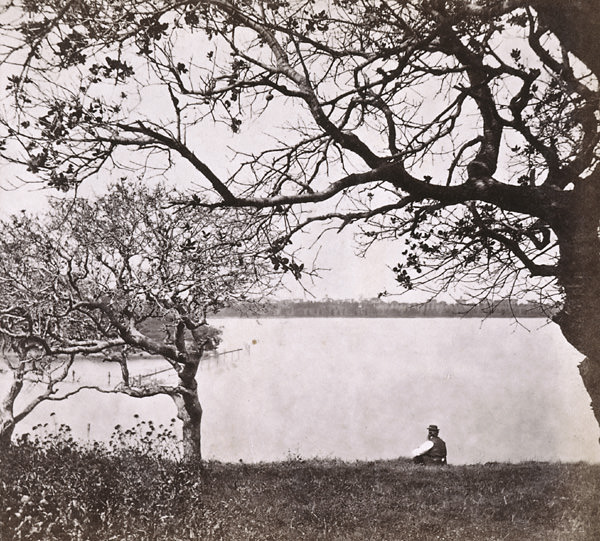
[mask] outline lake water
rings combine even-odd
[[[438,423],[449,450],[449,462],[457,464],[497,461],[547,460],[600,462],[599,434],[576,366],[582,356],[566,343],[556,326],[537,319],[521,320],[522,326],[509,319],[385,319],[301,318],[297,319],[225,319],[213,322],[224,329],[223,350],[242,349],[203,363],[198,375],[200,399],[203,405],[203,455],[209,459],[253,462],[285,459],[292,456],[372,460],[406,456],[425,439],[427,424]],[[134,425],[133,414],[165,424],[175,415],[175,407],[168,397],[136,399],[85,392],[64,402],[44,404],[19,426],[18,432],[28,431],[37,422],[47,422],[52,411],[56,420],[70,425],[78,438],[107,439],[115,424]],[[84,360],[76,366],[75,380],[116,384],[119,379],[118,366]],[[144,373],[162,366],[160,362],[147,359],[133,362],[132,373]]]

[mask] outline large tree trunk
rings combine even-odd
[[[555,319],[568,341],[587,357],[578,366],[585,387],[591,399],[591,405],[595,418],[600,426],[600,247],[599,236],[600,214],[600,172],[597,167],[593,174],[589,177],[576,183],[574,191],[574,203],[568,216],[564,217],[557,231],[561,252],[559,281],[564,290],[565,298],[564,307]],[[573,0],[565,7],[559,2],[535,0],[541,22],[548,25],[561,41],[563,46],[585,63],[596,76],[600,78],[600,35],[597,31],[600,20],[600,13],[596,0]]]
[[[597,0],[570,0],[566,2],[561,2],[554,0],[531,0],[531,4],[535,7],[539,14],[541,23],[548,26],[553,33],[557,35],[564,47],[579,58],[596,74],[600,74],[600,34],[598,30],[600,19]]]
[[[196,378],[198,368],[202,353],[194,353],[188,354],[182,371],[179,375],[179,386],[182,392],[172,397],[177,405],[178,417],[183,423],[183,458],[187,461],[200,461],[202,457],[201,452],[201,430],[202,408],[199,399]]]
[[[0,407],[0,449],[8,447],[11,443],[11,439],[14,431],[15,425],[14,416],[13,418],[12,410],[8,410],[4,407]]]
[[[10,367],[13,378],[11,385],[5,396],[0,404],[0,447],[2,447],[10,445],[12,436],[15,428],[16,422],[14,415],[14,407],[15,401],[21,391],[23,386],[24,370],[24,364],[20,362],[16,368]]]
[[[591,359],[590,357],[586,357],[579,365],[579,371],[586,389],[591,398],[591,406],[596,419],[600,426],[600,359]]]
[[[198,397],[197,392],[187,390],[184,392],[173,396],[178,411],[177,416],[183,423],[183,457],[185,461],[200,461],[202,457],[201,454],[201,429],[202,409]]]
[[[573,192],[573,202],[567,215],[563,216],[556,230],[560,246],[559,282],[564,292],[564,304],[562,310],[555,318],[567,340],[587,358],[578,366],[586,389],[591,398],[591,408],[600,426],[600,243],[598,230],[600,223],[600,172],[593,177],[579,182]]]

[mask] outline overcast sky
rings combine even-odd
[[[317,256],[316,266],[320,268],[321,279],[306,280],[304,284],[310,293],[305,292],[302,287],[293,280],[286,280],[288,290],[280,293],[281,298],[310,298],[322,299],[326,297],[337,299],[374,297],[384,290],[397,294],[402,292],[395,282],[391,269],[397,262],[396,252],[401,246],[388,243],[381,243],[372,248],[366,258],[356,257],[352,230],[349,228],[339,233],[332,231],[325,234],[320,243],[312,248],[302,256],[307,268]],[[24,185],[11,190],[11,181],[15,179],[17,174],[14,167],[0,163],[0,216],[4,218],[21,210],[38,211],[44,208],[48,197],[60,195],[55,190],[45,189],[39,185]],[[395,298],[399,301],[413,302],[423,300],[424,296],[413,294]],[[93,193],[93,184],[89,182],[80,189],[82,195],[87,196]],[[306,235],[300,242],[309,246],[314,239]]]

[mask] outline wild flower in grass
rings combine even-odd
[[[24,433],[17,437],[15,442],[17,446],[33,446],[42,451],[47,451],[59,449],[65,450],[70,448],[73,449],[77,446],[73,437],[71,427],[65,424],[55,424],[51,426],[47,423],[34,425],[32,428],[32,433]]]
[[[135,414],[134,419],[138,420],[134,426],[126,429],[121,424],[115,425],[109,441],[109,447],[112,453],[117,454],[127,453],[142,454],[151,458],[168,459],[178,461],[182,460],[181,446],[175,428],[176,419],[172,419],[167,426],[160,424],[156,426],[153,421],[139,420],[139,415]]]

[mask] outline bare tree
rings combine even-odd
[[[559,299],[560,307],[554,318],[567,340],[586,356],[579,369],[600,423],[600,292],[598,128],[598,79],[600,75],[600,35],[595,1],[495,0],[232,1],[47,0],[42,2],[17,1],[5,12],[4,69],[11,72],[12,105],[4,117],[6,159],[23,164],[46,183],[67,190],[104,171],[143,166],[147,172],[187,173],[195,180],[198,194],[211,193],[210,200],[181,197],[180,204],[265,208],[287,219],[289,235],[313,223],[359,224],[365,247],[381,239],[398,239],[397,279],[403,286],[445,289],[457,283],[480,299],[515,297],[538,290],[542,300]],[[204,150],[208,125],[217,133],[222,124],[238,138],[238,153],[228,155],[228,167]],[[298,265],[286,257],[283,265]]]
[[[75,361],[75,350],[61,352],[49,350],[48,345],[52,331],[48,321],[32,296],[22,293],[34,291],[47,293],[46,273],[31,269],[25,272],[22,246],[9,236],[1,241],[0,251],[2,259],[0,275],[0,339],[1,353],[0,380],[3,394],[0,404],[0,447],[10,445],[15,426],[43,402],[54,400],[65,400],[67,387],[69,395],[75,394],[82,387],[66,380]],[[116,344],[115,340],[105,342],[104,347]]]
[[[0,372],[8,372],[8,375],[1,374],[6,386],[0,406],[0,448],[9,445],[16,425],[25,418],[43,401],[61,399],[60,388],[62,383],[66,380],[74,360],[74,356],[49,357],[35,341],[19,340],[11,340],[8,336],[3,336],[3,344],[2,365]]]
[[[68,356],[72,364],[75,355],[98,354],[121,365],[122,381],[112,391],[140,397],[168,394],[174,401],[183,426],[184,457],[188,459],[201,457],[200,436],[202,410],[198,395],[196,375],[205,348],[214,348],[219,333],[207,324],[207,317],[226,306],[254,299],[269,292],[272,264],[262,252],[266,241],[257,212],[240,210],[209,210],[191,207],[179,209],[168,207],[168,198],[176,193],[161,186],[151,189],[120,181],[94,201],[64,199],[53,202],[50,210],[41,217],[21,215],[0,225],[0,279],[5,299],[0,316],[0,332],[20,344],[33,344],[45,358]],[[175,380],[172,384],[161,383],[153,378],[129,378],[129,354],[142,351],[168,361]],[[103,391],[111,391],[98,384],[78,387]],[[21,366],[30,361],[23,352],[20,359]],[[61,393],[63,399],[77,391]]]

